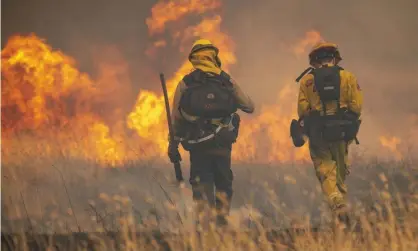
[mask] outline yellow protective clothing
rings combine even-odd
[[[357,79],[354,74],[346,70],[341,70],[340,73],[341,84],[340,87],[340,108],[346,108],[360,115],[361,115],[362,106],[363,102],[363,96],[362,91],[360,87],[357,82]],[[321,115],[323,115],[322,103],[318,94],[315,88],[314,82],[314,78],[312,74],[307,74],[301,79],[298,100],[298,114],[300,118],[306,115],[312,110],[320,111]],[[326,105],[326,110],[328,115],[335,113],[337,108],[337,102],[333,102]]]
[[[218,74],[218,76],[221,72],[221,68],[217,65],[216,59],[217,55],[215,51],[212,49],[202,49],[192,54],[190,58],[190,61],[195,69],[199,69],[205,72],[209,72],[211,73]]]
[[[345,205],[345,195],[347,192],[347,188],[345,184],[345,180],[348,169],[348,144],[342,141],[340,142],[326,143],[318,145],[309,144],[310,153],[314,166],[318,180],[320,181],[322,190],[331,208],[335,210],[341,206]]]
[[[345,206],[345,201],[344,196],[347,192],[347,188],[344,183],[346,174],[349,167],[348,160],[348,147],[351,142],[348,143],[344,141],[329,143],[324,142],[320,143],[314,143],[310,141],[309,145],[311,157],[318,178],[321,184],[322,190],[326,197],[332,209],[336,209],[341,206]],[[348,109],[356,113],[360,116],[362,111],[363,99],[362,91],[354,74],[346,70],[340,70],[340,77],[341,81],[340,88],[340,107]],[[300,118],[307,115],[312,111],[318,111],[323,115],[322,103],[318,93],[315,89],[313,74],[308,74],[301,79],[298,100],[298,114]],[[337,102],[326,103],[326,109],[327,115],[335,114],[337,107]],[[330,66],[333,64],[326,64]]]
[[[210,72],[217,74],[220,74],[221,62],[218,56],[219,50],[217,47],[212,44],[212,42],[206,39],[199,39],[194,43],[189,56],[189,60],[195,68],[202,69],[203,71]]]
[[[190,183],[192,187],[193,195],[193,200],[197,203],[196,214],[201,214],[205,205],[208,201],[209,207],[215,211],[217,226],[224,226],[227,222],[226,217],[229,213],[233,192],[232,186],[233,178],[233,174],[231,168],[231,157],[232,145],[227,144],[202,148],[197,148],[189,150],[190,156]],[[189,56],[189,60],[195,69],[198,69],[210,75],[222,74],[221,63],[218,57],[218,49],[208,40],[203,39],[195,42]],[[188,115],[185,111],[180,108],[180,101],[184,92],[188,88],[183,78],[177,86],[174,95],[172,109],[173,127],[174,135],[178,137],[187,136],[181,132],[189,129],[190,123],[198,119],[198,117]],[[254,105],[250,97],[245,94],[234,80],[230,78],[232,93],[235,97],[238,108],[247,113],[252,113],[254,110]],[[220,123],[223,118],[211,119],[212,124]],[[191,72],[191,74],[195,74],[200,72]],[[199,220],[199,216],[197,222],[200,226]]]
[[[214,45],[208,40],[204,39],[200,39],[195,42],[190,54],[189,59],[195,69],[199,69],[205,72],[216,74],[220,74],[222,70],[217,61],[221,61],[217,57],[218,51]],[[181,122],[188,121],[192,122],[199,118],[190,115],[180,110],[179,105],[182,93],[187,87],[182,79],[177,86],[175,91],[172,108],[172,115],[174,135],[176,136],[183,123]],[[250,97],[246,94],[243,91],[233,78],[230,79],[232,85],[232,89],[238,104],[238,108],[247,113],[253,113],[254,109],[254,104]],[[215,124],[221,120],[218,121],[214,120],[213,123]],[[207,46],[204,48],[198,46],[200,46]]]

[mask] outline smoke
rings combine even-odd
[[[376,152],[381,143],[388,148],[388,152],[397,155],[403,146],[404,141],[418,139],[418,102],[415,96],[418,90],[418,33],[417,0],[392,1],[386,0],[353,1],[317,0],[260,0],[223,1],[222,6],[215,14],[222,18],[220,29],[233,40],[236,60],[229,68],[231,74],[243,88],[255,100],[257,113],[262,112],[262,107],[279,104],[279,108],[266,115],[275,123],[282,122],[278,117],[290,114],[294,106],[291,101],[296,99],[297,84],[293,81],[307,66],[307,54],[310,46],[299,47],[299,42],[307,37],[315,41],[314,30],[324,39],[338,44],[343,58],[342,66],[356,75],[365,96],[363,123],[360,134],[361,148],[369,148]],[[168,76],[175,72],[185,60],[192,38],[171,40],[177,29],[187,35],[194,32],[185,28],[198,25],[201,20],[196,21],[193,16],[181,19],[180,23],[156,36],[150,36],[146,20],[152,16],[151,9],[157,2],[152,0],[100,1],[65,1],[40,0],[36,1],[4,0],[2,4],[2,49],[12,34],[33,32],[44,39],[53,47],[59,49],[76,60],[77,68],[91,76],[100,92],[94,99],[103,103],[93,102],[101,112],[107,126],[113,122],[124,121],[134,105],[140,89],[159,90],[158,73],[163,70]],[[109,130],[102,123],[94,124],[92,136],[79,150],[90,148],[95,151],[86,153],[95,158],[106,152],[106,156],[124,156],[125,151],[118,148],[117,141],[108,139]],[[270,170],[256,168],[259,177],[238,181],[236,192],[249,196],[254,187],[248,185],[250,179],[267,181],[277,185],[287,203],[308,201],[293,187],[286,188]],[[107,187],[111,192],[132,177],[129,172],[120,179],[113,180],[118,186],[109,186],[108,177],[102,178],[107,182],[97,190]],[[146,177],[132,181],[132,194],[136,194],[148,176],[141,170],[141,174],[133,177]],[[298,184],[306,185],[306,190],[313,189],[310,183],[295,175]],[[238,180],[244,178],[244,168],[236,168]],[[54,192],[60,189],[52,189],[50,183],[46,183],[45,192]],[[234,209],[237,218],[250,213]],[[31,170],[34,161],[41,162],[35,158],[24,166]],[[83,193],[76,190],[79,195],[92,191],[91,187],[83,187]],[[354,186],[358,181],[354,180],[349,186],[361,190],[362,186]],[[269,151],[279,154],[280,150],[275,148]],[[45,179],[54,182],[58,180],[54,177]],[[20,151],[22,144],[17,147],[9,147]],[[268,128],[275,129],[274,125],[267,124]],[[305,207],[316,208],[314,203]],[[42,148],[43,155],[49,149]],[[259,152],[271,152],[258,148]],[[259,200],[264,200],[264,196],[258,196]],[[313,173],[306,177],[315,177]],[[185,201],[187,207],[191,201]],[[369,177],[377,177],[376,173]],[[35,192],[34,188],[27,191]]]
[[[413,12],[418,6],[417,1],[349,1],[345,2],[329,1],[263,1],[258,4],[248,2],[243,6],[226,10],[226,27],[237,44],[237,52],[238,64],[232,68],[232,73],[239,78],[241,85],[257,99],[257,104],[280,102],[274,94],[295,78],[307,67],[307,50],[299,58],[290,50],[308,31],[317,30],[326,41],[334,42],[339,45],[343,59],[341,65],[356,75],[359,83],[364,92],[364,113],[360,139],[363,146],[371,147],[379,143],[378,136],[388,134],[406,139],[416,124],[410,122],[410,116],[417,113],[418,105],[415,95],[418,89],[418,58],[418,35],[415,31],[418,26],[418,19]]]
[[[297,42],[304,38],[309,31],[318,31],[325,40],[337,43],[340,47],[343,58],[342,66],[355,73],[365,94],[364,119],[361,135],[362,143],[372,145],[378,143],[378,135],[388,134],[405,138],[417,124],[410,117],[418,114],[418,102],[414,96],[418,89],[418,61],[416,57],[418,53],[418,18],[415,14],[418,4],[415,0],[391,1],[333,1],[329,0],[283,1],[264,0],[260,1],[226,1],[219,12],[222,17],[222,29],[235,41],[237,61],[230,69],[231,74],[253,98],[259,108],[263,105],[280,103],[278,92],[288,84],[293,84],[294,80],[307,66],[307,52],[295,54],[294,49]],[[184,45],[180,53],[177,45],[168,43],[158,47],[159,52],[150,57],[149,51],[159,41],[152,38],[149,33],[146,19],[152,16],[151,9],[156,1],[139,1],[129,0],[122,3],[113,1],[85,1],[77,0],[62,4],[51,0],[38,1],[24,4],[17,0],[2,1],[2,48],[11,34],[33,32],[41,37],[45,37],[52,46],[75,58],[81,71],[85,71],[93,76],[99,72],[97,48],[112,46],[112,55],[116,55],[129,66],[115,75],[120,75],[131,84],[131,89],[122,91],[127,95],[120,95],[117,102],[126,113],[134,102],[139,89],[157,90],[158,71],[173,73],[184,60],[188,50]],[[193,18],[186,18],[183,22],[193,23]],[[199,13],[199,6],[194,6],[195,12]],[[162,34],[163,40],[170,35]]]

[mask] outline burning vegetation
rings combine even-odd
[[[87,74],[79,71],[75,60],[58,50],[51,48],[44,39],[32,34],[25,36],[18,35],[10,38],[2,53],[2,118],[3,146],[16,139],[16,135],[35,135],[37,141],[42,143],[45,149],[56,147],[56,141],[60,142],[60,152],[70,157],[95,161],[103,164],[118,165],[130,160],[139,160],[155,157],[164,157],[167,145],[167,131],[163,97],[161,93],[147,90],[141,90],[131,111],[118,121],[109,120],[109,114],[116,114],[118,104],[112,104],[112,96],[116,93],[109,93],[106,89],[113,89],[117,91],[116,84],[129,85],[130,83],[109,82],[105,86],[100,80],[94,80]],[[220,1],[183,1],[176,5],[173,1],[159,3],[152,8],[152,16],[146,20],[150,35],[156,39],[154,48],[164,47],[168,42],[157,36],[168,31],[174,43],[178,43],[181,49],[187,48],[195,38],[204,37],[214,42],[220,50],[220,56],[225,70],[236,63],[235,42],[221,29],[222,17],[214,13],[221,5]],[[296,88],[289,84],[279,94],[280,104],[260,107],[260,113],[254,118],[244,118],[239,140],[234,149],[234,160],[246,162],[278,162],[303,161],[307,159],[307,149],[293,150],[288,133],[288,122],[294,114]],[[183,76],[192,70],[192,66],[186,59],[167,82],[169,99],[171,99],[176,86]],[[188,26],[183,29],[174,29],[172,24],[190,15],[206,13],[196,25]],[[300,42],[304,47],[317,41],[314,36],[320,37],[319,33],[309,32],[307,38]],[[101,75],[111,76],[112,67],[101,68]],[[13,162],[10,155],[5,154],[4,162]]]
[[[24,139],[38,145],[45,153],[58,154],[78,159],[84,159],[111,166],[122,165],[128,161],[165,158],[167,143],[167,130],[163,96],[160,92],[143,89],[139,91],[135,103],[128,113],[123,113],[120,108],[126,91],[121,90],[121,86],[130,87],[129,78],[119,78],[116,74],[129,75],[129,68],[122,58],[117,64],[101,66],[98,78],[94,79],[86,73],[80,72],[76,61],[59,50],[53,48],[43,39],[34,34],[24,36],[17,35],[10,38],[2,51],[2,121],[3,163],[14,162],[15,158],[12,150],[13,141]],[[220,0],[190,0],[186,1],[165,1],[157,3],[151,10],[151,15],[146,21],[152,46],[146,53],[151,56],[168,45],[175,45],[182,51],[188,50],[194,39],[201,37],[211,40],[219,49],[223,67],[227,71],[237,62],[235,41],[221,28],[223,18],[217,13],[222,5]],[[233,155],[234,161],[265,163],[303,162],[309,159],[309,152],[307,146],[297,150],[293,147],[288,133],[289,121],[296,116],[296,96],[298,87],[290,77],[288,82],[277,94],[277,103],[268,105],[258,104],[256,116],[244,116],[238,141],[234,146]],[[304,37],[288,48],[297,57],[303,55],[309,48],[323,39],[318,31],[308,31]],[[171,101],[176,86],[183,76],[192,70],[192,65],[185,59],[167,81],[168,94]],[[183,21],[192,16],[200,18],[195,25],[189,25]],[[388,147],[387,140],[381,139],[381,145]],[[28,144],[18,143],[22,146]]]
[[[32,229],[32,222],[43,222],[34,226],[41,231],[96,231],[121,233],[121,239],[133,248],[155,249],[155,242],[133,237],[135,231],[161,229],[164,224],[184,227],[182,220],[191,220],[190,213],[191,202],[184,200],[177,190],[168,186],[171,169],[147,168],[148,161],[167,161],[168,134],[163,94],[158,91],[142,89],[127,103],[132,87],[129,65],[118,53],[117,47],[105,52],[117,58],[113,63],[99,57],[97,76],[83,72],[75,59],[50,46],[46,40],[34,34],[11,36],[1,52],[2,96],[2,167],[3,171],[2,210],[8,222],[26,220]],[[276,102],[271,104],[257,103],[256,114],[249,116],[243,115],[238,140],[233,147],[232,160],[237,164],[236,201],[232,206],[237,222],[234,232],[244,232],[257,225],[257,231],[270,235],[269,228],[300,217],[293,214],[321,210],[321,187],[315,187],[313,169],[285,168],[271,168],[266,164],[250,170],[239,164],[248,163],[256,164],[307,163],[311,166],[308,144],[301,148],[294,148],[289,133],[289,122],[296,117],[296,103],[298,87],[292,74],[277,94]],[[309,233],[288,241],[300,248],[339,250],[346,247],[357,250],[385,249],[415,250],[417,245],[416,217],[417,205],[415,167],[395,166],[392,171],[378,163],[371,167],[365,165],[350,174],[350,193],[362,202],[380,199],[382,207],[355,209],[356,214],[368,210],[371,214],[356,215],[366,227],[362,235],[337,235],[336,241],[327,233]],[[151,15],[146,21],[151,46],[144,54],[153,59],[162,49],[173,46],[181,53],[187,52],[195,39],[203,37],[212,41],[219,49],[223,69],[229,71],[233,65],[240,63],[236,53],[237,45],[222,26],[222,0],[169,0],[157,2],[151,10]],[[258,248],[268,250],[268,241],[260,233],[236,235],[214,233],[215,239],[207,242],[206,247],[228,245],[227,250]],[[318,31],[310,30],[286,49],[296,57],[304,57],[311,47],[324,39]],[[376,136],[379,151],[384,150],[397,160],[404,159],[402,147],[406,139],[393,135]],[[193,67],[185,58],[173,73],[167,73],[168,95],[171,101],[177,84]],[[183,231],[179,236],[168,241],[169,245],[175,249],[185,249],[196,237]],[[140,163],[142,167],[127,171],[121,168],[107,169],[94,167],[122,167]],[[417,124],[418,116],[414,116],[411,123],[414,127],[410,138],[418,138]],[[236,213],[244,208],[248,211],[245,223],[241,223],[242,217]],[[279,237],[274,241],[279,249],[284,242]],[[185,190],[189,201],[192,196],[191,191]],[[400,189],[403,197],[397,198]],[[404,217],[401,225],[398,216]],[[154,69],[156,77],[160,69]],[[51,222],[52,228],[44,227]],[[189,17],[196,21],[190,24]],[[67,228],[61,226],[63,221]]]

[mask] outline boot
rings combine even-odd
[[[344,204],[340,204],[342,205],[338,205],[334,210],[334,212],[337,218],[338,222],[344,225],[346,230],[347,230],[351,229],[351,225],[350,218],[348,211],[348,207]]]

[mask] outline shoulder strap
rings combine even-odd
[[[314,68],[312,67],[308,67],[308,68],[304,70],[296,80],[295,80],[297,84],[306,74],[308,74],[314,70]]]
[[[196,84],[202,82],[203,78],[205,77],[205,73],[201,70],[199,69],[195,69],[195,70],[183,77],[183,81],[184,81],[186,86],[188,87]]]
[[[220,76],[222,78],[228,81],[232,80],[231,79],[231,76],[224,71],[221,71]]]
[[[190,85],[192,81],[192,77],[191,74],[188,74],[184,76],[183,79],[184,82],[187,87],[189,87],[189,85]]]
[[[219,76],[220,80],[225,84],[224,86],[228,88],[232,88],[233,86],[233,84],[231,80],[232,79],[230,75],[224,71],[221,71],[221,72]]]
[[[222,72],[218,75],[210,76],[203,71],[199,69],[194,70],[194,71],[183,77],[183,80],[188,88],[189,86],[194,85],[197,83],[200,83],[204,81],[204,79],[214,77],[214,78],[218,78],[222,81],[223,81],[233,84],[229,81],[231,81],[231,76],[227,73],[224,71],[220,71]]]

